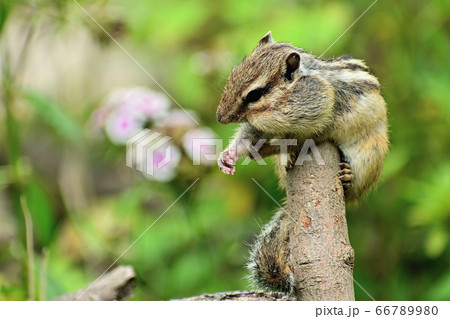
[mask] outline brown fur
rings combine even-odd
[[[258,139],[293,138],[298,139],[300,148],[304,140],[312,138],[317,144],[326,140],[333,142],[342,153],[342,160],[349,163],[354,177],[345,191],[346,200],[354,200],[363,196],[380,179],[384,160],[388,150],[387,121],[386,106],[380,91],[379,82],[363,61],[347,57],[327,60],[319,58],[287,43],[274,43],[270,32],[262,38],[253,52],[234,68],[230,75],[217,110],[217,118],[222,123],[238,122],[242,124],[234,139],[224,154],[231,148],[237,149],[237,157],[249,156],[249,151],[241,144],[240,139],[250,139],[254,145]],[[271,289],[290,287],[286,254],[289,254],[284,248],[285,232],[279,230],[283,214],[278,213],[258,238],[253,250],[250,264],[251,276],[258,283]],[[261,156],[277,155],[279,149],[267,142],[260,151]],[[279,166],[277,170],[281,180],[280,184],[284,186],[285,168]],[[290,151],[297,152],[298,148],[292,147]]]

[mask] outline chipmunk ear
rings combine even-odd
[[[271,35],[271,31],[269,31],[259,40],[258,45],[258,46],[262,46],[263,45],[275,43]]]
[[[286,59],[286,71],[285,76],[289,81],[292,80],[292,74],[299,68],[300,62],[300,55],[296,52],[292,52],[294,53],[290,53]]]

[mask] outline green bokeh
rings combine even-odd
[[[254,178],[281,203],[284,197],[271,167],[252,165],[239,167],[236,176],[225,176],[215,168],[186,169],[171,183],[150,182],[124,165],[125,148],[112,145],[105,137],[91,137],[88,117],[114,87],[146,86],[157,91],[162,91],[73,1],[39,0],[0,4],[2,74],[0,124],[0,300],[28,299],[25,235],[20,197],[26,200],[33,220],[36,279],[41,275],[43,247],[48,249],[45,299],[52,299],[64,293],[77,290],[98,277],[139,236],[147,229],[196,178],[201,178],[118,262],[133,265],[138,275],[136,300],[165,300],[228,290],[249,289],[244,266],[248,255],[248,245],[278,207],[250,178]],[[351,243],[356,253],[355,280],[377,300],[450,300],[450,80],[449,1],[437,1],[379,1],[325,53],[325,57],[351,55],[365,60],[379,78],[388,105],[391,147],[380,186],[358,204],[347,207]],[[230,69],[250,52],[261,36],[270,30],[277,41],[287,41],[320,56],[373,1],[210,1],[204,0],[182,1],[115,0],[111,1],[80,1],[81,5],[184,107],[197,113],[203,126],[211,127],[224,140],[231,138],[236,125],[222,126],[215,122],[215,111]],[[355,284],[356,300],[370,300],[369,296]],[[66,52],[50,64],[44,57],[54,51]],[[23,56],[19,54],[29,32],[31,38]],[[41,40],[52,44],[51,49],[39,44]],[[35,67],[36,63],[50,66],[43,70]],[[59,45],[65,37],[76,40]],[[86,52],[81,63],[75,59]],[[38,292],[45,288],[36,283]]]

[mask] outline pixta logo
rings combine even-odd
[[[158,132],[147,129],[144,129],[131,137],[126,144],[127,149],[126,152],[126,165],[137,170],[149,175],[154,175],[155,171],[163,169],[166,165],[170,163],[174,155],[174,150],[172,150],[172,144],[170,143],[171,137],[165,136]]]

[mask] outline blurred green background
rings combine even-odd
[[[236,176],[226,176],[213,166],[193,167],[184,153],[173,180],[166,182],[150,180],[125,165],[125,146],[113,144],[103,132],[92,133],[91,115],[114,89],[141,86],[162,93],[151,78],[99,28],[73,0],[10,1],[0,2],[1,68],[0,148],[0,300],[52,299],[64,293],[77,290],[95,279],[199,177],[197,182],[118,262],[134,266],[138,279],[135,300],[164,300],[220,291],[248,289],[244,265],[248,256],[248,246],[278,206],[251,180],[252,176],[279,201],[284,200],[272,168],[258,165],[238,166]],[[352,55],[365,60],[380,80],[389,109],[391,150],[386,161],[382,182],[363,202],[348,208],[349,237],[356,253],[355,278],[376,300],[450,300],[450,40],[450,2],[445,0],[425,1],[387,1],[379,0],[324,56]],[[202,127],[208,127],[227,142],[237,125],[222,126],[215,122],[215,113],[225,81],[232,67],[251,51],[261,36],[270,29],[276,41],[286,41],[319,55],[329,47],[373,1],[237,1],[207,1],[100,0],[79,2],[183,107],[196,113]],[[369,300],[369,296],[355,285],[356,300]],[[24,215],[31,224],[26,228]],[[171,100],[173,110],[178,106]]]

